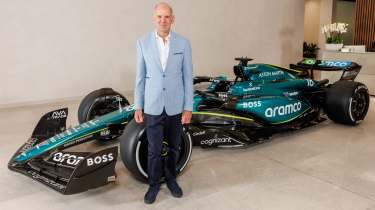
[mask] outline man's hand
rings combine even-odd
[[[190,123],[192,115],[192,112],[190,111],[183,111],[181,121],[182,124],[186,124]]]
[[[134,118],[137,123],[142,123],[144,121],[143,117],[143,113],[141,109],[138,109],[135,111]]]

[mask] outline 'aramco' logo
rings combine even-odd
[[[265,111],[265,116],[268,117],[282,116],[291,114],[297,112],[301,110],[302,106],[301,102],[296,102],[298,103],[283,105],[285,106],[278,106],[271,108],[267,108]]]

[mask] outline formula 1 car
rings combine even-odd
[[[325,120],[326,116],[335,122],[350,125],[356,125],[364,119],[369,107],[369,95],[366,85],[354,81],[362,66],[349,61],[330,61],[308,60],[292,65],[290,69],[267,64],[248,64],[251,58],[235,58],[240,63],[233,68],[236,79],[228,80],[225,76],[213,77],[194,77],[194,84],[209,82],[208,89],[195,91],[193,116],[190,124],[184,125],[179,157],[177,161],[176,169],[179,174],[186,166],[190,158],[193,144],[203,147],[220,147],[225,148],[242,147],[262,143],[276,133],[284,131],[295,130],[314,125]],[[83,99],[79,107],[78,114],[79,125],[67,129],[65,124],[68,112],[67,108],[49,112],[42,117],[29,140],[17,151],[8,163],[10,169],[24,174],[64,194],[73,194],[104,185],[115,180],[116,176],[114,169],[117,158],[117,146],[93,153],[66,151],[67,148],[92,140],[107,141],[119,138],[121,158],[126,167],[138,179],[143,181],[147,180],[147,139],[145,126],[132,120],[135,109],[121,94],[109,88],[103,88],[92,92]],[[341,79],[331,85],[328,80],[317,81],[310,78],[313,70],[343,71]],[[168,139],[164,139],[163,144],[162,158],[168,157]]]

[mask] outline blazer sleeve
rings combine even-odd
[[[186,41],[186,45],[184,54],[183,65],[183,72],[184,92],[184,110],[188,111],[192,111],[193,109],[193,72],[192,57],[192,53],[191,46],[189,41]]]
[[[138,40],[137,43],[137,62],[136,67],[137,65],[136,74],[135,86],[134,95],[134,101],[135,109],[143,109],[144,107],[144,101],[145,83],[146,67],[143,53],[140,40]]]

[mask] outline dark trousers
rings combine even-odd
[[[181,140],[182,125],[181,122],[181,114],[174,115],[169,117],[164,110],[161,115],[153,115],[145,114],[145,120],[148,143],[148,180],[151,187],[159,187],[161,177],[164,173],[167,183],[169,181],[174,181],[176,178],[176,163],[178,159],[179,155],[179,148]],[[167,143],[169,147],[164,147],[169,149],[163,150],[163,141]]]

